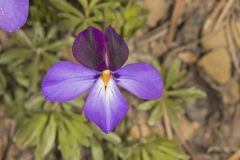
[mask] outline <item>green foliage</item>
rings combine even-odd
[[[155,125],[156,121],[160,118],[162,117],[163,107],[166,107],[168,115],[174,122],[178,120],[177,116],[178,114],[183,112],[182,106],[184,102],[188,102],[194,99],[199,98],[201,99],[206,97],[206,94],[202,91],[196,87],[194,86],[186,88],[180,87],[182,88],[176,87],[181,82],[185,79],[186,75],[186,71],[183,69],[181,69],[181,62],[179,59],[175,59],[167,71],[162,67],[161,67],[157,61],[154,61],[153,64],[162,74],[165,83],[164,86],[164,94],[162,98],[157,100],[150,101],[144,102],[138,106],[139,109],[145,111],[151,110],[151,113],[148,121],[149,125]]]
[[[92,139],[91,142],[91,152],[93,159],[94,160],[104,160],[104,156],[103,149],[102,148],[100,143],[99,145],[99,141],[98,143],[95,139]]]
[[[42,160],[51,150],[59,148],[64,159],[72,159],[70,160],[78,159],[80,155],[80,146],[90,146],[90,141],[88,140],[92,137],[92,132],[90,128],[86,125],[86,121],[84,117],[79,115],[72,112],[58,112],[55,111],[51,112],[42,112],[38,113],[27,120],[21,127],[16,134],[16,140],[21,143],[25,146],[36,146],[35,155],[36,159]]]
[[[29,2],[33,4],[30,7],[30,16],[27,23],[31,25],[32,25],[36,22],[40,22],[45,26],[52,25],[56,24],[57,20],[56,13],[57,15],[57,11],[52,9],[49,4],[50,4],[47,0],[43,0],[41,1],[37,0],[33,0]]]
[[[39,22],[34,23],[33,31],[31,35],[27,34],[27,32],[20,30],[14,34],[15,42],[18,47],[4,51],[3,53],[0,53],[0,65],[1,69],[0,78],[2,87],[0,87],[0,93],[3,93],[7,86],[14,87],[18,85],[28,90],[28,93],[36,93],[39,83],[39,81],[42,77],[42,71],[44,71],[60,59],[56,54],[57,53],[63,50],[68,46],[72,44],[74,38],[70,37],[65,37],[62,39],[58,40],[56,36],[57,36],[57,30],[56,26],[51,27],[47,33]],[[9,83],[7,84],[3,83],[9,78]]]
[[[137,143],[132,145],[133,146],[122,146],[119,150],[123,151],[119,153],[119,155],[122,159],[129,160],[157,160],[161,159],[166,160],[187,160],[190,158],[189,157],[182,153],[179,149],[178,145],[173,141],[165,140],[166,139],[152,138],[151,139],[147,139],[142,142]]]
[[[124,36],[129,36],[133,34],[137,29],[144,25],[146,19],[144,15],[143,10],[140,4],[136,2],[131,2],[125,3],[120,1],[106,0],[102,1],[98,0],[78,0],[77,2],[71,3],[65,0],[50,0],[54,6],[60,10],[59,18],[63,20],[61,22],[61,26],[63,26],[63,29],[70,29],[68,28],[74,29],[74,33],[76,34],[90,26],[94,26],[103,30],[106,26],[111,25],[120,33]]]
[[[160,159],[167,160],[185,160],[189,158],[179,150],[179,148],[175,142],[164,140],[151,134],[149,139],[142,139],[137,142],[128,141],[126,133],[121,134],[115,133],[105,134],[86,120],[84,116],[80,115],[84,102],[82,97],[69,102],[63,103],[55,103],[47,102],[41,94],[41,81],[48,68],[54,63],[69,56],[61,53],[67,53],[74,40],[69,34],[73,30],[75,34],[90,26],[95,26],[102,30],[107,26],[111,24],[120,33],[124,36],[130,36],[139,28],[144,25],[145,19],[145,14],[140,4],[136,1],[121,0],[123,1],[107,0],[50,0],[46,1],[32,0],[30,8],[30,17],[27,30],[20,30],[13,35],[13,47],[0,53],[0,99],[6,108],[6,114],[11,117],[16,119],[17,123],[17,132],[15,136],[16,142],[21,144],[25,147],[35,147],[35,159],[40,160],[45,159],[49,153],[57,153],[54,151],[60,151],[62,160],[77,160],[85,156],[90,157],[94,160],[99,160],[110,159],[117,160],[121,159],[126,160],[156,160]],[[181,62],[176,59],[165,76],[163,69],[162,71],[166,83],[165,88],[164,97],[158,100],[145,102],[139,105],[139,109],[146,111],[151,111],[149,119],[149,124],[153,125],[161,116],[163,104],[167,106],[170,117],[174,119],[176,114],[182,111],[182,102],[190,100],[194,98],[205,97],[204,93],[195,87],[185,88],[177,88],[174,86],[185,78],[185,73],[181,68]],[[160,71],[160,67],[158,62],[153,62]]]

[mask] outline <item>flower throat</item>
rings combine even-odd
[[[111,77],[111,71],[109,70],[105,70],[103,71],[102,72],[101,77],[104,83],[105,87],[106,87]]]

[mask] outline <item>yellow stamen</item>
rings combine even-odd
[[[103,81],[105,86],[107,86],[108,82],[111,77],[111,71],[109,70],[105,70],[103,71],[102,72],[102,73],[101,77]]]

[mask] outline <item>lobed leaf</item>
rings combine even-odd
[[[184,99],[195,98],[202,98],[200,99],[206,98],[206,93],[199,89],[195,87],[189,87],[191,88],[178,89],[170,91],[167,92],[168,96],[172,97],[176,97]]]
[[[167,89],[177,82],[178,82],[183,79],[185,75],[185,71],[181,70],[181,61],[179,59],[175,59],[169,69],[166,79],[165,84],[165,88]]]

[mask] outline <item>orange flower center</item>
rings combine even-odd
[[[109,70],[106,70],[102,71],[101,77],[103,81],[105,86],[107,86],[108,83],[111,77],[111,71]]]

